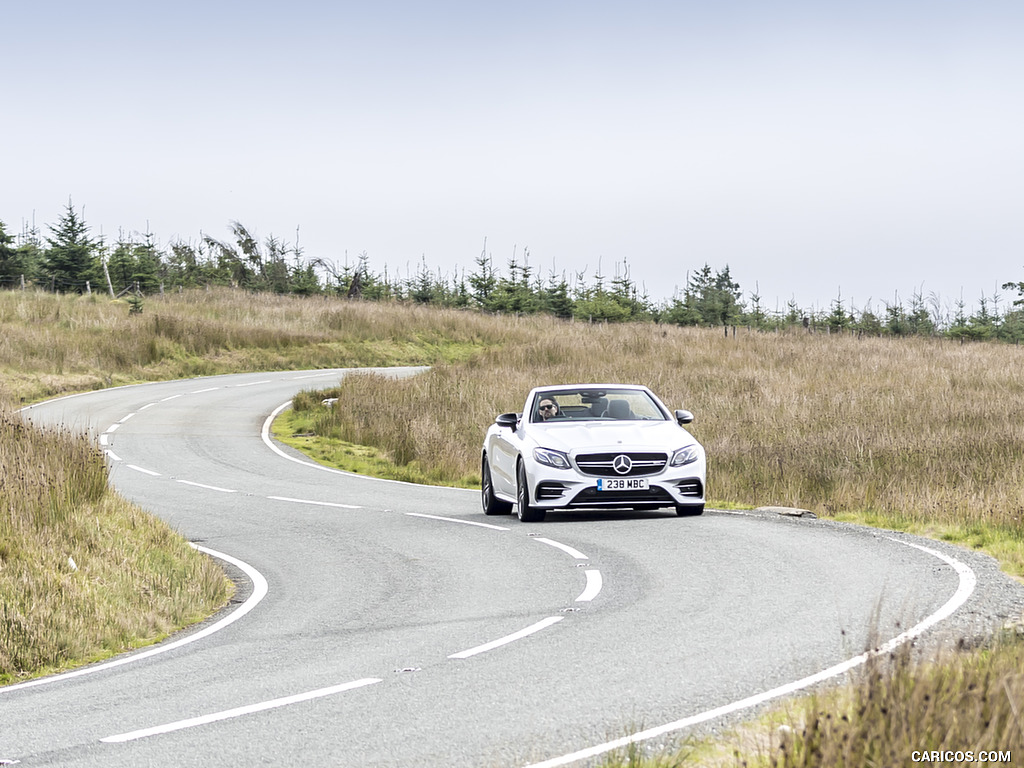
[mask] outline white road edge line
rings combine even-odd
[[[92,665],[73,671],[0,688],[0,695],[16,690],[39,686],[96,673],[155,656],[181,647],[207,637],[227,627],[250,612],[261,602],[268,592],[268,583],[261,573],[250,565],[229,555],[191,543],[192,547],[203,553],[231,564],[243,571],[250,580],[253,586],[252,593],[241,606],[220,620],[200,631],[165,645],[160,645],[143,652],[117,658],[108,662]]]
[[[479,494],[477,490],[456,488],[445,486],[433,486],[397,480],[375,477],[347,472],[289,455],[275,445],[270,436],[270,430],[272,422],[282,411],[291,406],[292,401],[290,400],[275,408],[264,422],[261,432],[262,439],[266,446],[279,456],[295,463],[326,472],[375,482],[388,483],[425,488],[443,488],[450,491],[464,491],[470,493]],[[298,377],[302,378],[316,378],[314,377]]]
[[[359,506],[339,503],[324,502],[318,501],[276,496],[268,496],[267,498],[271,500],[320,506],[349,509],[362,509]]]
[[[517,632],[482,645],[457,653],[449,655],[448,659],[465,659],[478,654],[486,652],[526,637],[542,630],[562,620],[565,617],[549,617]]]
[[[565,552],[575,558],[585,560],[589,559],[586,555],[569,546],[547,538],[537,537],[532,540],[552,546]]]
[[[956,571],[959,577],[959,585],[953,596],[937,611],[918,624],[873,650],[839,663],[815,674],[756,695],[622,738],[538,763],[529,764],[523,768],[556,768],[623,748],[635,743],[658,737],[785,696],[843,674],[863,664],[872,657],[889,653],[904,643],[917,637],[933,626],[949,617],[969,599],[977,584],[977,577],[969,566],[936,550],[890,537],[884,537],[901,544],[915,548],[934,556],[948,564]]]
[[[496,525],[461,519],[431,515],[422,513],[416,513],[406,512],[405,515],[410,516],[448,522],[474,526],[503,531],[508,531],[512,529]]]
[[[299,703],[340,693],[382,682],[380,678],[366,678],[343,684],[228,710],[122,734],[101,738],[100,742],[111,743],[122,743],[194,727]]]
[[[585,571],[587,581],[584,591],[577,597],[575,602],[588,602],[593,600],[601,591],[603,584],[602,576],[599,570],[589,569]]]
[[[115,454],[113,450],[107,449],[105,452],[108,457],[113,461],[118,462],[122,461],[121,457]]]

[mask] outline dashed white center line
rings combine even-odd
[[[510,528],[484,523],[468,520],[438,516],[420,513],[413,513],[407,512],[403,514],[409,516],[463,524],[486,528],[495,530],[506,531],[510,530]]]
[[[170,723],[163,725],[106,737],[99,740],[106,743],[121,743],[186,729],[224,720],[291,705],[348,691],[382,682],[380,678],[365,678],[344,684],[271,700],[211,714]]]
[[[176,482],[187,485],[204,489],[225,493],[237,493],[237,490],[224,488],[181,479],[177,479]]]
[[[552,546],[565,552],[575,558],[584,560],[589,559],[586,555],[569,546],[553,540],[541,537],[537,537],[532,540]]]
[[[362,507],[354,505],[339,503],[326,502],[285,497],[275,496],[266,497],[271,500],[320,506],[349,509],[361,509]]]
[[[132,464],[127,464],[126,466],[131,469],[144,474],[155,477],[161,477],[160,473],[140,467],[136,465]]]
[[[118,424],[122,424],[128,421],[136,415],[136,414],[137,413],[133,412],[128,414],[121,419],[119,420]]]
[[[461,652],[449,655],[448,659],[465,659],[486,652],[536,633],[562,620],[565,617],[549,617],[517,632],[490,642]]]
[[[193,391],[189,394],[200,394],[215,391],[221,388],[219,387],[209,387],[211,388],[206,388],[198,390]]]
[[[588,602],[593,600],[600,592],[603,586],[603,582],[600,571],[595,569],[585,571],[587,582],[584,591],[576,598],[576,602]]]

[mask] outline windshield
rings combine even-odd
[[[633,389],[568,389],[543,392],[536,396],[531,407],[531,421],[536,423],[545,422],[633,420],[654,420],[663,421],[668,418],[647,391]]]

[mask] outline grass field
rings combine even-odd
[[[5,680],[98,657],[157,637],[223,601],[225,584],[177,536],[107,491],[102,457],[79,437],[26,431],[11,407],[52,395],[138,381],[273,368],[432,364],[429,374],[399,381],[372,376],[352,376],[330,391],[303,394],[277,430],[316,434],[304,439],[322,460],[366,472],[469,486],[479,482],[479,443],[484,427],[499,412],[519,409],[527,391],[536,384],[601,379],[646,383],[670,405],[695,411],[694,433],[708,449],[710,504],[802,506],[816,513],[944,538],[993,553],[1010,573],[1024,575],[1024,372],[1018,347],[921,339],[894,340],[784,333],[763,334],[642,325],[591,325],[394,305],[198,291],[147,300],[143,314],[130,316],[125,305],[94,298],[0,291],[1,472],[22,484],[5,483],[0,522],[0,663],[8,663]],[[945,744],[961,751],[989,744],[1024,755],[1024,645],[1010,632],[990,646],[929,663],[897,658],[845,689],[791,705],[791,735],[779,739],[772,724],[765,746],[725,757],[728,765],[902,765],[914,750]],[[652,761],[635,754],[607,765],[672,765],[681,759],[671,752]],[[55,598],[39,620],[26,607],[56,594],[77,595],[74,609]],[[129,606],[114,585],[146,597]],[[326,395],[339,396],[341,407],[326,410],[318,402]],[[139,566],[117,565],[133,555]],[[97,632],[87,644],[70,642]]]

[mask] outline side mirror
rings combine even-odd
[[[677,421],[680,426],[694,422],[694,415],[690,411],[684,410],[675,410],[674,414]]]
[[[519,416],[515,413],[503,413],[498,416],[495,421],[496,425],[500,427],[506,427],[514,429],[517,425],[519,421]]]

